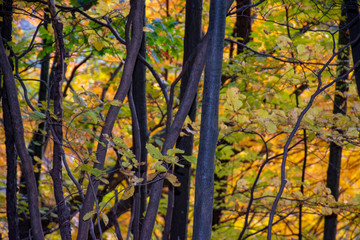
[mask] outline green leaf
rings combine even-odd
[[[169,149],[167,152],[167,156],[170,156],[174,154],[183,154],[184,152],[184,150],[179,149],[175,148],[173,149]]]
[[[81,170],[84,171],[88,172],[93,168],[92,164],[88,163],[86,164],[82,164],[81,166]]]
[[[147,149],[149,154],[155,159],[160,160],[162,160],[164,157],[161,153],[158,148],[157,148],[151,144],[146,144],[146,149]]]
[[[122,106],[122,102],[118,100],[114,99],[116,100],[112,100],[108,102],[111,104],[111,105],[119,107]]]
[[[167,170],[165,166],[161,165],[154,165],[154,169],[159,172],[167,172]]]
[[[91,211],[87,213],[83,216],[83,221],[87,221],[91,218],[96,214],[96,211],[94,210],[92,211]]]
[[[97,168],[93,168],[88,171],[88,172],[95,176],[96,177],[100,177],[103,173],[103,171]]]
[[[85,113],[92,119],[94,123],[97,123],[98,121],[98,114],[92,111]]]
[[[185,156],[184,154],[183,158],[194,165],[196,165],[197,161],[197,158],[194,156]]]

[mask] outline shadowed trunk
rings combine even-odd
[[[139,129],[140,142],[138,142],[138,138],[134,137],[133,140],[133,148],[136,155],[136,149],[139,149],[140,155],[141,156],[137,156],[138,161],[144,163],[144,165],[139,166],[136,174],[140,178],[146,180],[147,166],[147,151],[145,147],[148,140],[148,135],[149,135],[147,123],[147,112],[146,89],[146,66],[138,59],[135,64],[133,76],[132,88],[132,92],[136,113],[137,122]],[[133,209],[135,210],[133,213],[133,224],[132,229],[134,240],[140,239],[141,230],[144,214],[146,210],[147,186],[145,185],[140,186],[136,186],[135,191],[134,198],[133,196],[134,202]],[[144,32],[141,46],[139,52],[140,55],[146,58],[146,37]],[[134,132],[135,126],[134,118],[132,118],[133,133]],[[144,11],[144,26],[145,24],[145,10]],[[145,5],[142,7],[145,9]]]
[[[21,169],[25,176],[27,191],[28,200],[31,223],[32,235],[35,240],[40,240],[44,239],[39,209],[38,196],[38,192],[31,158],[29,154],[25,145],[24,135],[24,131],[20,107],[17,95],[17,90],[15,82],[14,76],[11,70],[11,66],[7,58],[5,50],[2,39],[0,39],[0,65],[4,78],[4,84],[8,99],[10,113],[13,125],[14,134],[15,143],[17,152],[21,160]]]
[[[7,164],[6,195],[6,210],[10,240],[16,240],[20,239],[19,226],[19,222],[17,210],[17,156],[15,147],[15,143],[14,126],[11,117],[10,109],[9,104],[9,99],[6,90],[6,86],[2,86],[4,87],[0,89],[2,97],[2,103],[4,126],[5,133],[6,159]],[[11,41],[12,35],[12,0],[5,0],[1,6],[1,11],[0,16],[2,17],[3,21],[1,25],[1,36],[7,41]],[[1,74],[1,78],[4,78]],[[10,56],[9,61],[11,62]]]
[[[191,164],[186,160],[179,156],[179,163],[185,166],[183,167],[175,166],[174,173],[182,186],[174,188],[174,207],[171,226],[170,239],[176,240],[181,239],[186,239],[187,235],[188,212],[189,204],[190,179],[191,169]],[[184,42],[184,54],[183,65],[188,60],[190,55],[195,49],[201,39],[202,31],[202,0],[186,0],[186,7],[185,33]],[[179,137],[177,141],[177,148],[184,150],[184,155],[192,155],[193,143],[194,137],[190,132],[188,136]],[[180,101],[183,101],[183,97],[188,84],[191,68],[189,71],[185,73],[181,81],[180,94]],[[196,115],[196,96],[188,114],[189,117],[194,123]]]
[[[54,76],[54,80],[51,84],[51,93],[54,109],[54,115],[57,116],[50,119],[50,129],[54,138],[53,155],[53,167],[50,172],[50,174],[53,180],[54,188],[54,192],[57,208],[58,221],[61,237],[64,240],[71,240],[70,212],[64,197],[63,189],[62,166],[62,161],[66,161],[64,151],[62,147],[63,141],[62,119],[63,115],[62,100],[63,102],[62,89],[62,85],[65,74],[65,65],[64,61],[65,57],[65,48],[63,38],[63,24],[58,20],[55,4],[53,0],[49,0],[48,3],[52,21],[52,26],[54,31],[56,46],[56,58],[53,60],[56,62]]]
[[[358,1],[354,0],[346,0],[344,1],[345,5],[346,16],[347,28],[349,29],[351,45],[353,61],[354,65],[358,65],[355,68],[354,73],[357,87],[357,91],[360,98],[360,42],[360,19]]]
[[[120,85],[115,94],[114,99],[119,101],[122,103],[129,91],[131,84],[135,65],[142,41],[143,31],[143,21],[145,0],[130,0],[131,8],[126,28],[128,29],[132,28],[133,33],[130,42],[127,42],[127,55],[121,80]],[[93,167],[103,171],[107,150],[108,142],[105,137],[106,134],[110,136],[119,112],[120,107],[111,105],[107,114],[105,122],[100,135],[99,142],[104,144],[98,144],[96,154],[97,162]],[[95,201],[95,197],[97,194],[99,183],[93,176],[89,180],[89,184],[86,193],[83,205],[80,211],[79,222],[79,227],[77,239],[80,240],[87,240],[90,226],[90,221],[84,221],[83,218],[85,214],[93,210]]]
[[[327,187],[331,189],[331,194],[334,196],[335,200],[338,200],[339,194],[339,183],[341,166],[342,150],[342,146],[339,146],[331,141],[330,146],[329,163],[327,173]],[[336,92],[335,92],[333,113],[335,114],[339,113],[346,116],[347,100],[345,94],[348,90],[348,82],[347,84],[348,75],[336,83],[335,88]],[[324,236],[324,240],[335,240],[337,231],[337,214],[333,214],[329,216],[325,216]],[[343,53],[338,55],[337,75],[340,76],[345,75],[349,66],[349,48],[346,48]],[[340,27],[339,36],[338,49],[342,48],[349,43],[349,37],[346,33],[348,29],[344,21],[340,21],[339,29]],[[344,15],[344,9],[341,14]]]

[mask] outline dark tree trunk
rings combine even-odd
[[[142,41],[143,31],[143,21],[145,0],[131,0],[131,9],[127,25],[127,28],[132,27],[133,34],[130,42],[127,42],[127,55],[122,76],[119,87],[115,95],[114,99],[123,102],[129,91],[136,61]],[[88,233],[90,226],[90,221],[82,221],[85,214],[93,210],[94,205],[99,183],[92,176],[89,180],[89,184],[82,207],[80,211],[79,222],[79,227],[77,239],[80,240],[88,240]],[[106,134],[110,136],[119,111],[120,107],[111,105],[106,117],[105,124],[101,132],[100,139],[98,140],[104,144],[98,144],[96,155],[98,163],[94,164],[94,168],[101,170],[103,170],[107,151],[108,142],[105,137]]]
[[[210,5],[210,20],[209,27],[210,39],[209,43],[205,70],[205,75],[203,95],[202,111],[200,137],[199,150],[195,186],[194,228],[193,239],[197,239],[201,240],[210,239],[211,233],[214,186],[214,158],[218,134],[218,115],[219,95],[221,79],[224,40],[226,12],[226,2],[221,0],[211,0]]]
[[[238,10],[236,14],[236,20],[232,36],[238,41],[245,44],[250,41],[251,25],[251,0],[236,0],[236,6]],[[223,208],[221,207],[225,201],[225,195],[221,192],[217,192],[214,197],[214,201],[213,216],[212,225],[215,226],[220,224]],[[215,172],[214,178],[215,184],[217,184],[220,189],[226,189],[227,183],[227,176],[218,176]],[[237,54],[243,53],[244,47],[238,44],[237,43]],[[219,159],[221,163],[221,168],[225,168],[229,160],[223,160]],[[231,43],[230,48],[230,59],[233,57],[234,43]],[[222,76],[226,78],[226,76]]]
[[[146,66],[138,59],[135,64],[133,76],[132,89],[132,94],[134,102],[136,113],[137,123],[133,122],[136,119],[132,118],[133,133],[135,130],[135,125],[138,124],[139,128],[140,142],[138,142],[138,138],[134,137],[133,140],[133,148],[135,153],[138,148],[141,156],[137,156],[138,161],[144,163],[144,165],[138,167],[137,177],[141,178],[146,179],[147,169],[147,151],[145,147],[148,140],[148,135],[149,135],[147,123],[147,112],[146,89]],[[136,186],[134,197],[134,203],[133,208],[136,212],[133,212],[133,224],[132,229],[133,235],[135,240],[139,239],[141,233],[141,229],[144,213],[146,211],[147,185],[143,185],[141,186]],[[146,37],[144,32],[141,46],[138,54],[146,58]],[[145,10],[144,11],[144,26],[145,24]],[[145,5],[142,7],[145,9]]]
[[[208,43],[209,37],[205,36],[202,41],[199,45],[196,50],[196,55],[194,58],[192,63],[193,67],[191,71],[187,89],[184,94],[183,100],[180,104],[178,111],[175,116],[173,122],[169,128],[166,132],[167,132],[162,150],[162,154],[166,154],[167,150],[174,146],[179,136],[184,122],[189,112],[197,92],[199,82],[205,62],[206,54],[206,50]],[[164,179],[157,179],[152,185],[150,193],[150,197],[148,206],[145,217],[141,235],[141,239],[151,239],[153,229],[155,222],[159,204],[161,197]]]
[[[345,5],[347,21],[347,28],[349,28],[351,45],[353,60],[354,65],[358,65],[357,66],[354,71],[355,78],[359,97],[360,97],[360,19],[358,1],[356,0],[346,0],[344,1]]]
[[[175,166],[174,174],[176,175],[181,185],[181,186],[174,189],[174,207],[171,226],[172,226],[170,234],[170,238],[174,240],[187,239],[188,210],[189,206],[190,176],[191,168],[191,164],[180,156],[179,155],[180,160],[179,163],[185,166],[183,167]],[[186,5],[185,35],[184,42],[184,53],[183,66],[189,57],[201,40],[202,34],[202,0],[187,0]],[[191,134],[188,136],[180,137],[177,141],[177,148],[184,150],[184,155],[192,155],[193,143],[193,135]],[[180,96],[180,101],[183,101],[183,97],[188,84],[191,68],[189,71],[185,73],[181,81]],[[196,96],[188,114],[192,122],[195,121],[196,113]]]
[[[330,148],[329,163],[327,173],[327,187],[331,189],[331,193],[337,201],[339,195],[339,184],[341,165],[342,151],[342,147],[337,145],[334,142],[330,143]],[[348,91],[348,85],[347,83],[348,75],[336,83],[335,89],[342,94],[335,92],[333,113],[335,114],[339,113],[345,115],[346,115],[347,105],[347,100],[344,93]],[[324,240],[336,240],[337,224],[337,214],[333,214],[325,217],[324,236]],[[343,53],[338,55],[337,75],[340,76],[345,75],[349,66],[349,48],[346,48]],[[348,29],[344,21],[340,21],[339,29],[340,27],[339,36],[338,49],[342,48],[349,43],[349,37],[346,33]],[[344,15],[344,9],[341,14]]]
[[[6,199],[6,210],[8,223],[9,235],[9,240],[15,240],[20,239],[19,226],[19,221],[17,213],[17,156],[15,147],[14,130],[14,126],[12,122],[9,104],[9,99],[6,90],[6,85],[0,91],[2,91],[2,99],[3,115],[5,134],[5,138],[7,169]],[[12,35],[12,0],[8,0],[3,2],[1,6],[1,11],[0,15],[3,20],[1,28],[1,36],[7,41],[11,41]]]
[[[236,14],[236,20],[233,32],[233,37],[238,41],[244,44],[248,43],[250,41],[251,25],[251,0],[236,0],[236,5],[239,10]],[[238,54],[244,51],[244,47],[238,44],[237,45],[237,54]],[[231,42],[230,58],[232,57],[234,48],[234,44],[232,43]]]
[[[6,56],[6,54],[2,39],[0,37],[0,65],[4,78],[4,84],[8,99],[10,113],[13,125],[14,134],[15,143],[17,152],[21,160],[21,169],[25,176],[27,189],[27,194],[28,198],[32,232],[34,240],[40,240],[44,239],[39,209],[38,196],[38,192],[31,158],[29,154],[25,145],[23,124],[21,115],[19,102],[17,96],[17,91],[14,76],[11,70],[11,66]]]
[[[42,122],[38,124],[37,129],[32,138],[29,144],[28,150],[30,155],[32,159],[33,165],[39,170],[35,174],[36,182],[38,188],[41,172],[41,162],[35,161],[35,156],[42,160],[43,153],[46,146],[46,141],[44,132],[46,129],[46,122]],[[38,106],[41,112],[45,114],[45,106],[42,105],[47,99],[48,93],[48,89],[47,85],[49,80],[49,74],[50,54],[47,54],[41,61],[40,85],[39,89],[38,102]],[[29,234],[30,220],[26,214],[22,212],[20,222],[20,234],[21,238],[26,238]],[[26,192],[25,177],[23,173],[21,173],[20,182],[20,188],[19,192],[26,198]],[[44,24],[46,25],[49,20],[48,14],[44,13],[44,17],[46,21]],[[46,40],[44,38],[43,43],[46,44]]]
[[[9,232],[9,239],[20,239],[19,225],[19,221],[17,213],[17,195],[16,197],[17,189],[17,157],[16,153],[13,126],[11,118],[10,111],[8,104],[8,99],[6,91],[3,91],[3,97],[2,101],[5,136],[6,140],[5,143],[6,149],[7,171],[6,199],[7,209],[7,216]]]
[[[42,122],[38,124],[37,130],[34,134],[29,145],[29,151],[30,155],[33,159],[33,164],[37,166],[38,172],[34,173],[38,184],[39,185],[40,176],[41,172],[41,163],[34,160],[34,157],[39,157],[37,158],[42,159],[43,154],[45,146],[45,136],[44,132],[46,128],[45,123],[46,122]],[[41,112],[45,114],[46,110],[45,111],[46,106],[42,105],[46,102],[48,95],[48,89],[49,74],[50,58],[50,54],[46,54],[44,58],[41,60],[41,64],[40,83],[38,94],[38,107]],[[48,14],[44,13],[46,22],[44,23],[46,29],[49,19]],[[46,45],[47,43],[46,39],[44,39],[42,44]]]
[[[65,65],[64,61],[65,57],[65,48],[63,40],[63,25],[58,19],[55,5],[53,1],[49,0],[48,3],[52,21],[52,24],[54,31],[56,46],[56,56],[55,63],[56,61],[54,76],[54,80],[51,85],[51,92],[54,109],[55,118],[52,117],[50,121],[50,128],[54,139],[53,154],[53,167],[50,172],[54,185],[54,193],[57,206],[58,221],[62,240],[71,240],[70,212],[65,200],[63,190],[62,167],[62,161],[65,156],[62,146],[63,141],[62,118],[63,114],[62,103],[63,98],[62,95],[62,85],[65,73]]]

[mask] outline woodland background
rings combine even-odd
[[[360,239],[359,149],[360,31],[359,7],[357,1],[304,0],[238,0],[234,1],[206,0],[63,0],[55,1],[27,0],[23,1],[1,0],[0,79],[1,116],[0,127],[0,235],[6,239],[276,239]]]

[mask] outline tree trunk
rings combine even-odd
[[[6,85],[0,90],[2,92],[2,96],[3,118],[4,122],[6,154],[7,170],[6,195],[6,209],[9,233],[9,240],[15,240],[20,239],[19,226],[19,221],[17,213],[17,156],[15,146],[15,142],[14,127],[12,122],[9,104],[9,101],[6,90]],[[8,0],[3,2],[1,6],[1,12],[0,14],[3,20],[1,25],[1,34],[3,38],[7,41],[11,41],[12,31],[12,0]]]
[[[333,141],[330,145],[329,163],[327,173],[327,187],[331,189],[331,193],[337,201],[339,194],[339,184],[341,165],[342,151],[342,147],[337,145]],[[335,92],[333,113],[335,114],[340,113],[346,116],[347,100],[344,93],[348,91],[348,86],[347,82],[348,76],[347,74],[344,78],[337,82],[336,83],[335,89],[340,92]],[[336,240],[337,224],[337,215],[333,214],[325,217],[324,236],[324,240]],[[337,75],[341,76],[345,74],[349,68],[349,48],[346,48],[343,53],[338,55]],[[344,21],[340,21],[339,29],[339,36],[338,49],[339,49],[349,44],[349,37],[346,33],[347,29],[346,23]],[[345,15],[343,8],[342,15]]]
[[[53,153],[53,167],[50,172],[54,185],[54,193],[57,206],[58,221],[62,240],[71,240],[70,212],[64,197],[63,189],[62,168],[62,161],[65,156],[64,151],[62,147],[63,141],[62,118],[63,117],[62,100],[63,100],[62,93],[62,85],[65,74],[65,65],[64,61],[65,57],[65,48],[63,38],[63,24],[58,20],[55,4],[53,0],[49,0],[48,3],[52,21],[52,26],[54,31],[56,46],[56,61],[54,77],[54,82],[52,82],[51,94],[54,107],[54,113],[56,118],[52,117],[50,121],[51,122],[50,127],[54,140]]]
[[[233,35],[234,39],[244,44],[248,43],[250,41],[251,27],[251,0],[236,0],[236,6],[239,10],[236,14],[236,20],[233,31]],[[221,192],[217,192],[214,197],[214,204],[212,225],[215,226],[220,224],[223,208],[218,206],[224,205],[225,199],[225,195]],[[215,173],[214,177],[215,183],[219,185],[219,189],[226,189],[227,185],[227,176],[219,176]],[[237,43],[237,55],[243,52],[245,48],[241,45]],[[221,163],[221,168],[225,168],[229,160],[218,159]],[[230,48],[230,61],[233,56],[234,47],[234,43],[231,43]],[[224,80],[228,77],[222,76]],[[225,142],[226,145],[230,144]]]
[[[205,71],[201,124],[199,150],[197,165],[195,192],[194,223],[194,230],[193,239],[210,239],[211,233],[214,186],[214,158],[218,134],[218,115],[219,95],[221,79],[224,39],[225,31],[226,9],[226,2],[219,0],[211,0],[210,5],[210,21],[209,25],[210,39],[207,51],[207,57]]]
[[[145,164],[138,167],[137,176],[146,180],[147,170],[147,151],[145,147],[148,140],[148,135],[149,135],[147,123],[147,112],[146,89],[146,66],[138,59],[136,61],[133,75],[132,90],[132,94],[135,106],[137,123],[135,123],[132,117],[133,134],[135,131],[135,125],[138,124],[139,128],[140,142],[139,142],[137,137],[133,137],[133,148],[136,155],[136,149],[139,149],[140,155],[141,156],[137,156],[138,161]],[[142,185],[140,186],[136,186],[134,197],[133,196],[134,202],[133,209],[135,209],[132,228],[133,235],[135,240],[139,239],[141,232],[141,228],[143,220],[144,212],[146,211],[147,185]],[[141,46],[139,51],[139,55],[146,57],[146,36],[144,32]],[[143,6],[144,10],[144,26],[145,24],[145,5]]]
[[[181,239],[187,239],[187,234],[188,214],[189,202],[190,180],[191,165],[188,161],[179,156],[180,160],[179,163],[185,166],[183,167],[175,166],[174,173],[181,184],[180,187],[174,188],[174,208],[171,225],[172,226],[170,234],[170,239],[176,240]],[[201,40],[202,34],[202,0],[186,0],[186,7],[185,33],[184,44],[184,51],[183,66],[189,57]],[[193,143],[194,136],[191,133],[189,136],[179,137],[177,141],[177,148],[184,150],[184,155],[192,155]],[[185,73],[181,81],[180,94],[180,101],[183,101],[183,97],[187,87],[190,75],[191,67],[190,67],[189,71]],[[195,121],[196,113],[196,96],[190,108],[188,115],[192,121]]]
[[[344,3],[345,3],[347,27],[349,29],[352,53],[353,61],[354,65],[358,65],[355,68],[354,72],[359,98],[360,96],[360,19],[358,1],[356,0],[345,0]]]
[[[16,149],[19,156],[21,160],[21,169],[23,173],[24,171],[26,182],[28,199],[31,223],[32,232],[34,240],[40,240],[44,239],[39,209],[38,196],[38,192],[33,168],[32,164],[32,160],[29,154],[25,145],[23,124],[21,115],[19,102],[17,96],[17,91],[14,76],[11,70],[11,66],[7,58],[5,50],[2,39],[0,37],[0,65],[4,78],[4,84],[8,99],[12,122],[14,127],[14,134]]]
[[[135,64],[142,42],[143,30],[143,22],[144,10],[145,0],[130,0],[132,10],[131,10],[127,25],[132,27],[133,34],[130,42],[127,42],[127,55],[122,76],[119,87],[115,95],[114,99],[123,102],[130,88]],[[85,214],[93,210],[94,205],[99,183],[92,176],[89,180],[89,184],[82,207],[80,211],[79,222],[79,227],[77,239],[80,240],[87,240],[90,224],[89,220],[84,222],[83,218]],[[101,170],[103,170],[107,151],[108,142],[105,137],[105,135],[111,135],[112,130],[120,108],[112,105],[109,109],[106,118],[105,123],[98,141],[104,144],[98,144],[96,155],[98,163],[94,164],[94,168]]]
[[[250,41],[251,25],[251,0],[237,0],[236,5],[239,10],[241,10],[236,13],[236,20],[233,32],[233,37],[238,41],[244,44],[248,43]],[[243,46],[238,44],[237,47],[237,54],[239,54],[243,52],[244,48]],[[232,56],[232,50],[230,56],[231,58]],[[231,46],[233,46],[233,43],[231,43]]]

